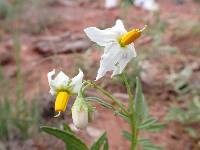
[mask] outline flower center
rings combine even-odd
[[[130,44],[140,37],[142,32],[143,32],[144,29],[145,31],[146,26],[145,24],[145,27],[142,29],[134,29],[121,36],[119,39],[119,45],[120,43],[121,47],[125,47],[125,46]]]
[[[63,112],[67,109],[66,108],[69,100],[70,95],[69,92],[63,91],[59,92],[58,92],[55,103],[55,112],[60,112],[58,113]]]

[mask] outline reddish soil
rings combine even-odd
[[[111,26],[116,18],[126,19],[125,25],[127,29],[134,27],[141,27],[147,23],[152,25],[156,22],[153,14],[133,6],[129,7],[127,11],[119,8],[108,10],[104,9],[102,1],[88,1],[71,2],[67,5],[57,3],[50,5],[48,9],[60,17],[61,21],[52,26],[40,33],[36,34],[31,34],[28,32],[22,32],[21,35],[22,50],[20,55],[21,61],[22,71],[25,81],[25,87],[26,91],[25,96],[30,99],[36,95],[40,95],[44,93],[48,93],[47,73],[54,68],[57,70],[63,70],[68,74],[72,76],[77,73],[78,68],[81,66],[86,73],[86,79],[94,79],[95,77],[99,59],[102,51],[92,45],[92,49],[80,54],[60,54],[53,56],[49,56],[45,57],[34,50],[34,41],[41,37],[46,36],[60,35],[64,32],[70,32],[70,34],[84,34],[83,29],[89,26],[95,26],[103,28]],[[179,38],[173,38],[174,34],[173,29],[182,25],[178,22],[188,22],[192,21],[199,22],[200,18],[199,14],[200,4],[191,0],[187,0],[182,4],[176,4],[171,0],[158,0],[160,7],[159,15],[161,20],[167,23],[166,31],[163,35],[164,42],[178,48],[180,54],[170,55],[165,53],[156,55],[148,59],[155,71],[150,81],[150,84],[143,81],[144,91],[148,102],[150,106],[150,113],[161,122],[164,122],[164,117],[169,112],[170,104],[176,102],[176,97],[169,90],[165,83],[166,76],[170,73],[171,69],[178,70],[187,64],[196,63],[200,66],[199,57],[200,52],[197,55],[189,50],[194,46],[199,47],[199,36],[186,36]],[[182,125],[176,122],[170,122],[163,131],[155,134],[144,133],[145,136],[149,137],[153,142],[162,146],[167,150],[198,150],[200,147],[185,133]],[[111,150],[127,150],[130,145],[121,135],[121,131],[128,128],[127,124],[112,114],[112,112],[101,107],[97,106],[98,117],[90,126],[94,127],[102,131],[107,131]],[[49,137],[45,134],[41,133],[31,140],[31,144],[25,142],[23,149],[36,149],[40,150],[49,149],[63,149],[62,142],[58,141],[51,137]],[[16,70],[15,62],[13,59],[14,55],[13,44],[9,33],[3,32],[4,37],[0,46],[0,51],[9,51],[11,59],[2,66],[7,77],[15,82]],[[109,78],[105,78],[106,82],[104,85],[114,94],[125,93],[125,89],[120,84],[116,84],[107,85]],[[141,40],[136,41],[135,45],[138,55],[140,55],[140,48],[147,47],[149,43],[142,43],[148,35],[144,34]],[[86,131],[81,131],[81,136],[90,144],[95,138],[90,136]],[[197,69],[198,76],[200,71]],[[48,104],[47,99],[44,103]],[[102,79],[99,83],[104,81]],[[126,12],[126,17],[124,17]]]

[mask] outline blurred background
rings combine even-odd
[[[134,28],[142,28],[145,24],[149,25],[147,29],[139,39],[135,42],[135,46],[138,57],[131,62],[127,68],[128,78],[134,89],[135,77],[140,76],[143,85],[143,89],[149,106],[149,113],[167,126],[161,132],[153,133],[140,133],[150,138],[153,143],[158,144],[167,150],[200,150],[200,144],[200,73],[200,0],[156,0],[153,7],[146,6],[141,3],[136,4],[131,0],[119,0],[111,4],[102,0],[0,0],[0,150],[60,150],[64,149],[64,144],[51,136],[40,132],[39,125],[47,125],[56,127],[60,127],[63,122],[71,123],[70,105],[73,104],[73,97],[66,114],[59,118],[53,118],[54,114],[54,103],[55,97],[50,96],[47,78],[47,73],[55,68],[58,71],[62,70],[71,77],[78,73],[78,68],[82,68],[85,74],[85,79],[95,80],[97,70],[99,66],[99,61],[103,50],[93,43],[91,43],[84,33],[83,29],[90,26],[95,26],[102,29],[113,26],[116,19],[122,19],[127,30]],[[121,119],[114,116],[112,112],[96,105],[97,110],[94,122],[89,125],[86,130],[77,133],[89,144],[99,137],[105,131],[107,131],[111,150],[127,150],[131,144],[122,137],[121,130],[129,128]],[[98,82],[126,104],[127,100],[126,90],[120,82],[115,79],[111,81],[109,75]]]

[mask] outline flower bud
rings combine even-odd
[[[88,116],[88,112],[89,112],[87,103],[85,101],[83,98],[84,97],[78,96],[75,101],[72,107],[72,116],[73,122],[76,127],[80,129],[83,129],[87,127],[89,119]]]

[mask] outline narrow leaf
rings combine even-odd
[[[87,146],[78,138],[76,136],[69,132],[60,130],[60,129],[48,127],[47,126],[43,126],[42,125],[41,130],[56,137],[66,143],[68,149],[75,150],[89,150]]]
[[[139,78],[136,78],[136,89],[134,108],[135,112],[133,113],[136,115],[134,115],[138,124],[140,124],[144,118],[145,117],[146,117],[148,113],[148,109],[146,104],[142,90],[141,84]]]
[[[100,150],[100,149],[103,144],[106,139],[107,141],[106,133],[103,133],[97,141],[91,146],[91,150]]]
[[[150,117],[144,121],[138,128],[140,129],[144,129],[149,127],[155,123],[156,123],[156,119],[155,119],[151,117]]]
[[[108,139],[106,137],[105,143],[103,149],[104,150],[109,150],[109,148]]]
[[[165,125],[160,123],[155,123],[157,124],[154,124],[150,126],[147,128],[145,129],[152,132],[157,132],[163,129],[164,127],[165,129]]]
[[[69,133],[74,133],[68,125],[69,124],[63,123],[63,127],[64,131],[71,132]]]
[[[141,139],[138,140],[138,141],[141,146],[142,144],[143,150],[163,150],[163,148],[157,145],[152,144],[150,140],[145,138]]]
[[[132,139],[132,135],[127,131],[122,131],[123,136],[128,140],[131,141]]]

